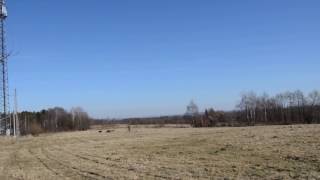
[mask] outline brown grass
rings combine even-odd
[[[190,128],[155,128],[133,127],[130,134],[125,127],[116,126],[113,132],[107,134],[105,129],[100,134],[97,129],[85,132],[64,133],[47,135],[41,135],[37,137],[25,137],[17,139],[0,138],[0,179],[138,179],[261,179],[320,179],[320,125],[298,125],[294,126],[267,126],[263,127],[198,129]]]
[[[35,123],[31,124],[30,132],[33,136],[37,136],[42,133],[43,133],[43,130],[39,124]]]

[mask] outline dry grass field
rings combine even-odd
[[[159,128],[133,127],[130,134],[125,127],[111,127],[115,131],[107,133],[105,128],[100,134],[97,129],[84,132],[76,132],[42,135],[38,137],[25,137],[17,139],[0,138],[0,179],[115,179],[320,179],[320,125],[296,125],[294,126],[276,126],[233,128],[206,128],[202,129],[165,127]]]

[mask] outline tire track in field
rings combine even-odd
[[[13,156],[13,158],[16,165],[17,163],[18,168],[22,173],[23,169],[23,168],[20,162],[19,163],[17,156],[18,158],[18,155],[20,147],[16,149],[18,150],[14,151]],[[22,178],[20,174],[20,177],[16,179],[23,179],[23,176]]]
[[[108,177],[98,173],[91,171],[84,170],[80,168],[70,165],[67,164],[61,160],[59,161],[57,156],[44,149],[42,149],[42,151],[44,155],[47,159],[56,163],[65,168],[71,169],[72,170],[79,175],[86,178],[91,179],[112,179]]]
[[[45,167],[45,169],[46,169],[50,172],[56,176],[62,177],[65,178],[65,176],[62,176],[64,175],[60,173],[56,170],[50,167],[49,163],[45,162],[44,159],[40,158],[36,153],[31,151],[31,149],[28,149],[29,153],[36,159],[38,160],[36,161],[39,161],[41,165]]]
[[[8,155],[8,161],[6,161],[6,164],[8,164],[4,167],[3,172],[6,172],[4,173],[8,175],[7,176],[6,178],[21,180],[23,178],[21,177],[15,177],[12,173],[11,175],[12,170],[16,167],[15,166],[20,170],[22,170],[22,168],[20,164],[17,160],[17,156],[18,150],[20,148],[16,148],[12,149],[12,153]],[[11,151],[11,149],[9,150],[7,151]]]
[[[98,160],[94,160],[90,159],[92,161],[97,161],[101,164],[107,165],[111,165],[111,167],[123,169],[127,171],[131,171],[131,169],[127,167],[124,167],[117,164],[120,163],[116,160],[112,160],[111,158],[106,158],[101,156],[93,155],[87,153],[81,152],[83,155],[95,158],[105,161],[113,162],[115,164],[110,164],[104,163]],[[136,173],[141,173],[154,178],[171,179],[172,179],[171,177],[160,175],[153,174],[149,172],[143,171],[139,171]],[[172,170],[173,169],[163,167],[163,168]],[[80,156],[82,155],[75,154],[74,155]],[[70,154],[72,154],[71,152]],[[81,156],[83,157],[85,156]]]
[[[65,169],[71,170],[70,171],[74,174],[87,179],[98,179],[87,175],[88,173],[86,174],[84,173],[80,170],[78,168],[67,165],[56,159],[56,157],[51,154],[47,151],[42,148],[41,147],[41,151],[43,155],[44,155],[46,159],[57,165],[61,167],[62,170],[63,168],[63,171],[67,171]],[[69,174],[69,172],[64,173],[67,174]]]
[[[114,160],[113,160],[99,156],[89,154],[81,152],[82,155],[73,153],[60,148],[53,147],[53,149],[58,150],[56,151],[64,152],[67,154],[73,155],[74,157],[79,158],[83,160],[92,162],[97,164],[106,166],[119,169],[122,169],[126,171],[131,171],[133,170],[127,167],[124,167],[120,165],[118,165],[118,161]],[[153,178],[171,179],[172,179],[171,177],[160,175],[158,175],[143,171],[138,171],[135,173],[139,173],[144,174]],[[113,164],[102,162],[98,160],[89,158],[89,157],[93,157],[99,159],[103,159],[101,160],[112,162]]]

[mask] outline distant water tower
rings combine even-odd
[[[187,110],[185,115],[189,116],[193,116],[199,114],[199,109],[197,105],[195,104],[193,100],[192,100],[188,106],[187,105]]]
[[[12,128],[10,127],[10,123],[9,104],[8,83],[8,74],[7,61],[8,55],[6,51],[5,38],[5,28],[4,30],[5,21],[7,17],[8,16],[6,7],[5,2],[4,0],[0,0],[0,5],[1,9],[0,16],[0,64],[0,111],[1,115],[0,124],[0,134],[4,135],[5,133],[6,135],[6,130]]]

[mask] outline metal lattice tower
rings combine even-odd
[[[8,56],[6,52],[5,37],[5,30],[4,25],[5,27],[5,21],[7,17],[7,10],[5,4],[5,0],[0,0],[0,5],[1,9],[0,16],[0,64],[0,73],[1,71],[0,78],[0,111],[1,115],[0,124],[0,134],[3,134],[2,135],[6,133],[6,129],[10,129],[12,127],[9,127],[10,121],[9,107],[8,80],[8,75],[7,58]]]

